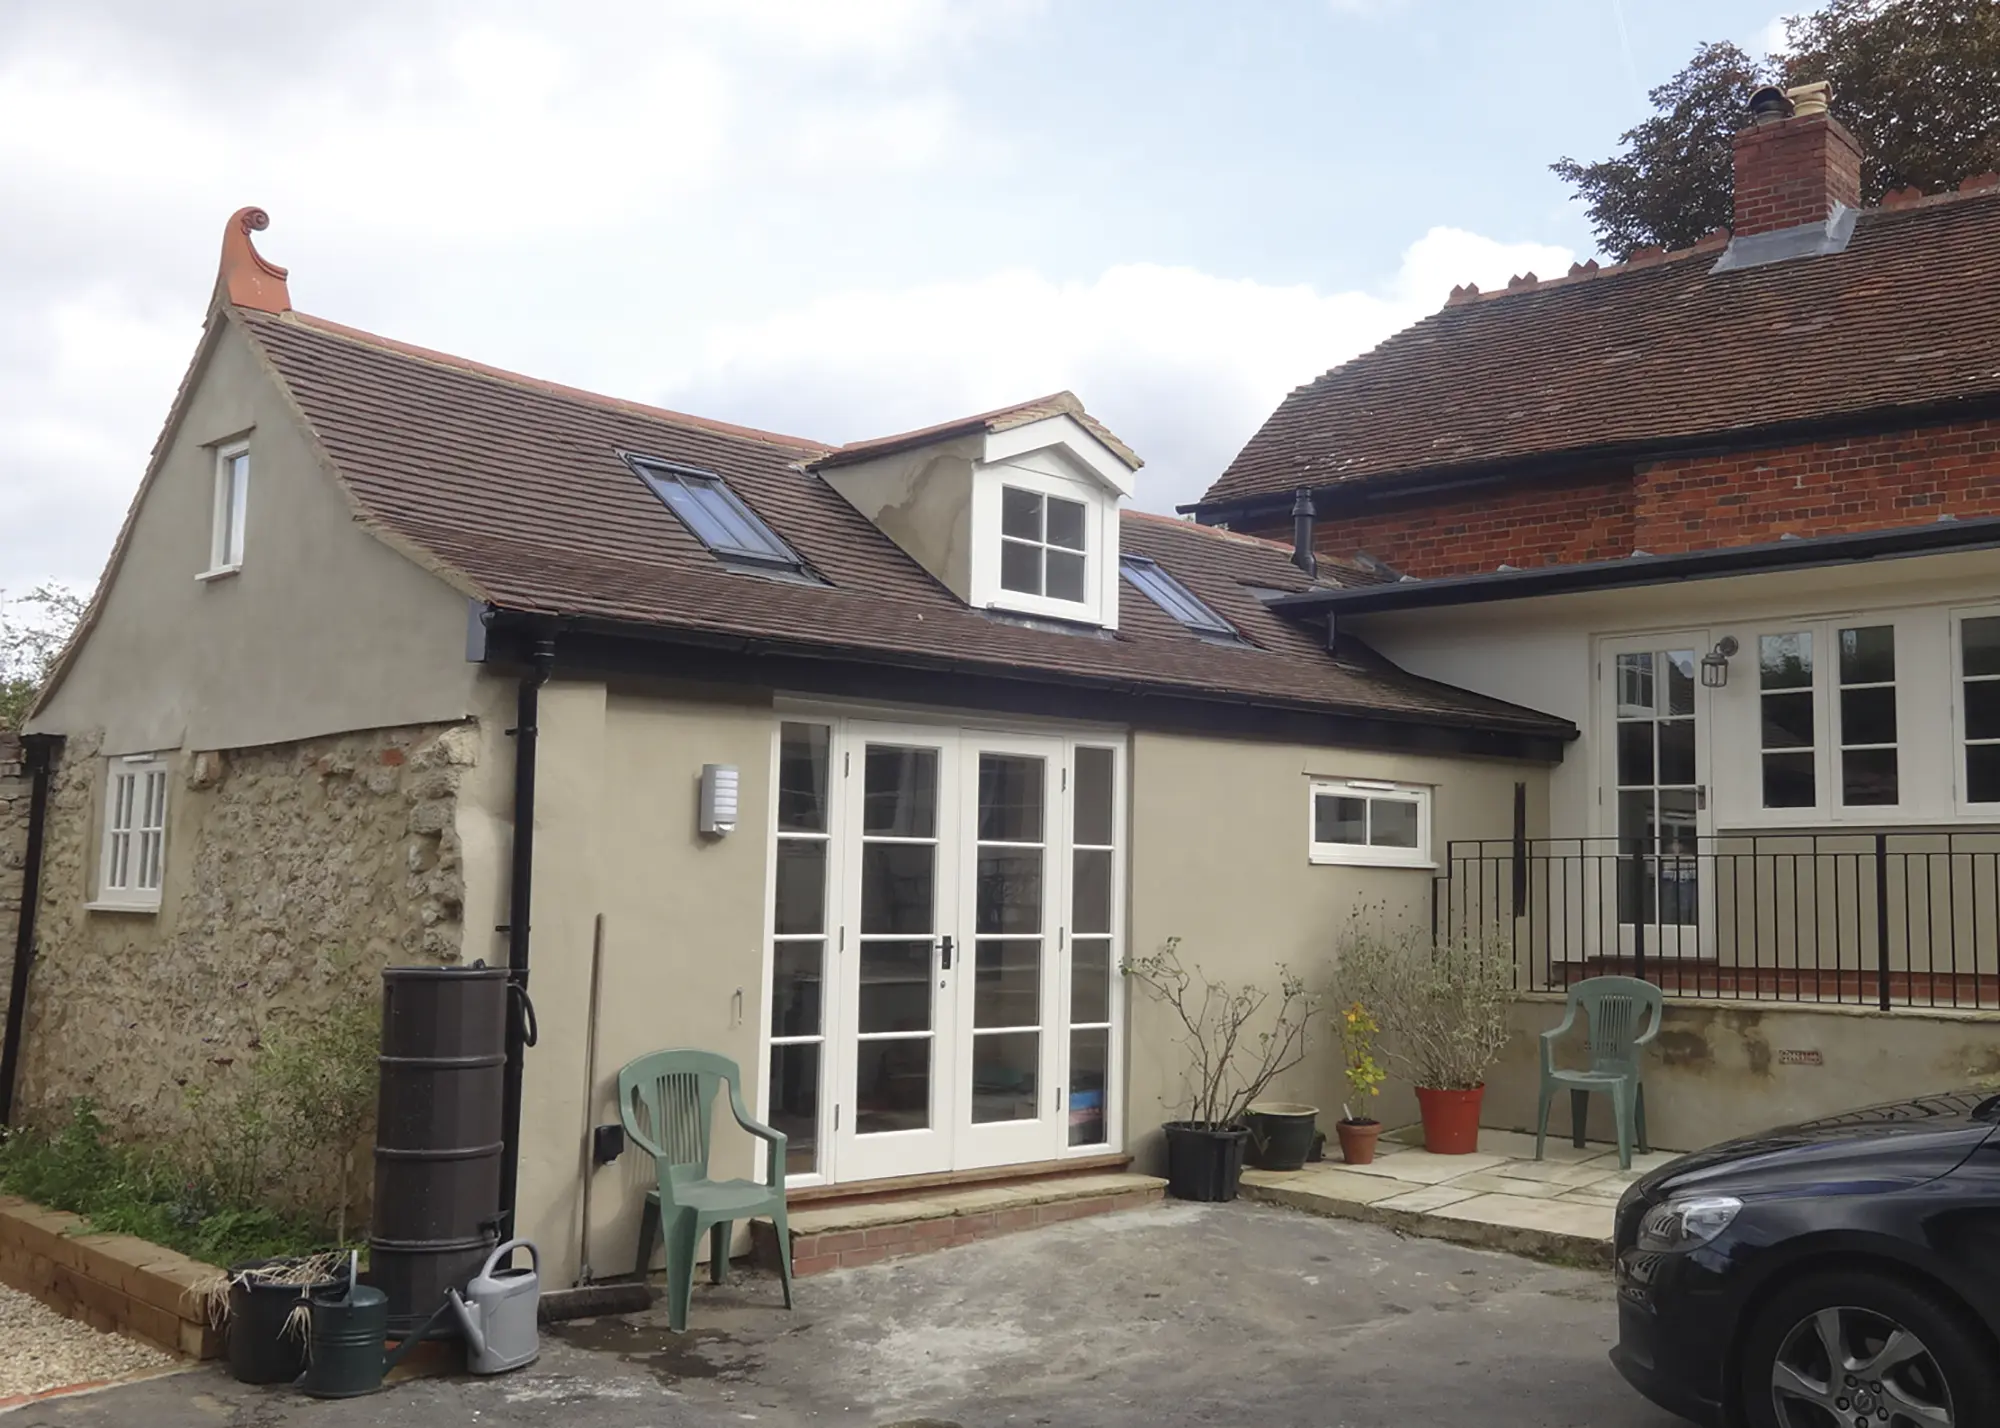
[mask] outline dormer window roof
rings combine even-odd
[[[1218,614],[1170,573],[1149,558],[1137,555],[1124,555],[1121,561],[1122,574],[1127,581],[1143,592],[1166,613],[1192,632],[1211,640],[1242,644],[1242,636],[1228,621]]]
[[[815,579],[802,559],[715,473],[656,459],[627,455],[626,462],[696,537],[726,565],[749,572],[808,580]]]

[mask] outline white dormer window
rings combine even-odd
[[[1010,592],[1080,604],[1087,600],[1087,503],[1011,485],[1002,485],[1001,588]]]

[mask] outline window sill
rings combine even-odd
[[[160,903],[137,903],[97,901],[89,901],[84,904],[84,911],[95,913],[117,913],[147,915],[156,915],[160,910]]]
[[[1403,870],[1436,872],[1439,866],[1435,861],[1421,858],[1385,858],[1329,852],[1314,851],[1309,854],[1309,862],[1316,866],[1341,866],[1370,869]]]
[[[233,576],[239,574],[242,568],[239,564],[230,566],[216,568],[200,573],[195,577],[198,582],[207,583]]]

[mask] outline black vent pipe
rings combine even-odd
[[[1308,488],[1299,488],[1296,493],[1292,513],[1294,525],[1294,550],[1291,561],[1310,578],[1317,578],[1317,560],[1313,550],[1315,510],[1311,492]]]
[[[502,1240],[514,1237],[525,1050],[535,1042],[534,1017],[528,995],[539,705],[539,691],[552,675],[555,658],[554,630],[544,628],[532,633],[529,648],[530,670],[521,677],[517,691],[516,752],[513,810],[508,937],[509,1001],[502,1111],[503,1116],[499,1235]]]
[[[25,763],[32,780],[13,963],[3,1040],[0,1044],[0,1127],[12,1125],[13,1103],[24,1032],[25,1012],[32,965],[35,957],[35,936],[50,787],[57,754],[63,741],[61,735],[29,734],[22,739]]]

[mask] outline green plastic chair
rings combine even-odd
[[[700,1236],[709,1232],[711,1282],[725,1283],[733,1221],[769,1214],[776,1229],[786,1309],[794,1307],[784,1183],[787,1136],[751,1119],[741,1099],[739,1066],[721,1055],[690,1049],[672,1049],[630,1061],[618,1074],[618,1104],[627,1137],[654,1159],[659,1187],[648,1193],[643,1213],[636,1273],[645,1277],[656,1240],[665,1231],[670,1329],[685,1331]],[[713,1106],[719,1083],[727,1083],[730,1108],[739,1127],[769,1144],[767,1182],[709,1179]]]
[[[1611,976],[1586,979],[1569,988],[1564,1019],[1557,1027],[1541,1034],[1541,1074],[1535,1159],[1542,1160],[1551,1105],[1558,1086],[1570,1087],[1574,1145],[1584,1147],[1589,1093],[1602,1092],[1612,1096],[1621,1169],[1630,1170],[1634,1129],[1641,1153],[1649,1151],[1641,1067],[1643,1049],[1656,1038],[1663,1020],[1663,995],[1657,986],[1639,979]],[[1556,1069],[1554,1059],[1556,1042],[1573,1028],[1580,1007],[1588,1017],[1589,1070]]]

